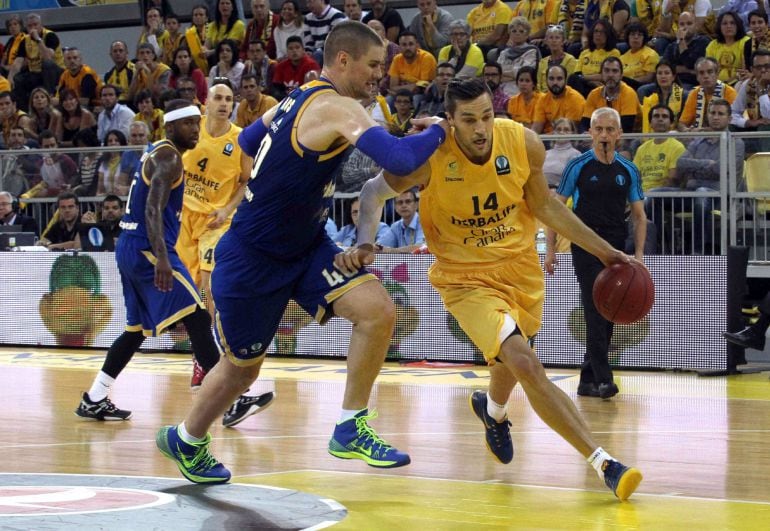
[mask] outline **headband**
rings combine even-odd
[[[197,106],[193,105],[188,106],[184,107],[168,112],[164,114],[164,122],[167,123],[171,122],[185,118],[195,116],[201,116],[200,111]]]

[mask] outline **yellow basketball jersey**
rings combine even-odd
[[[208,213],[223,207],[229,202],[237,188],[241,172],[241,162],[242,152],[237,140],[241,128],[231,124],[230,129],[226,134],[215,138],[209,135],[202,119],[199,140],[195,148],[187,151],[183,154],[183,159],[185,182],[184,208],[195,212]]]
[[[451,134],[430,160],[431,179],[420,197],[420,216],[428,246],[440,264],[491,264],[514,257],[529,255],[536,257],[534,246],[535,232],[535,220],[524,200],[524,186],[530,174],[523,126],[511,120],[496,118],[494,126],[492,155],[484,165],[473,164],[464,155]]]

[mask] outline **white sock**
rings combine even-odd
[[[180,438],[185,442],[189,444],[197,443],[202,441],[206,437],[200,438],[192,436],[186,429],[184,422],[178,425],[178,433]]]
[[[589,456],[587,460],[590,465],[594,468],[601,479],[604,479],[604,474],[602,469],[602,465],[609,460],[615,460],[603,448],[599,447]]]
[[[338,424],[343,422],[352,418],[361,411],[363,409],[351,410],[342,409],[341,412],[340,419],[338,422]]]
[[[115,379],[104,372],[100,371],[94,380],[88,394],[89,399],[93,402],[98,402],[108,396],[111,387],[115,381]]]
[[[487,414],[489,415],[499,423],[505,419],[507,415],[507,404],[499,404],[492,400],[492,398],[487,391]]]

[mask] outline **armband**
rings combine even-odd
[[[378,126],[369,128],[358,139],[356,147],[371,158],[387,171],[395,175],[407,175],[413,172],[423,165],[445,139],[446,134],[443,128],[436,124],[434,124],[420,133],[402,138],[398,138],[391,135],[383,128]]]
[[[268,129],[261,118],[260,118],[242,130],[238,137],[238,143],[244,153],[253,158],[257,153],[259,146],[263,139],[268,133]]]

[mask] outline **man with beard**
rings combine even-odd
[[[605,59],[601,65],[601,77],[603,85],[592,90],[587,97],[583,110],[583,117],[581,123],[582,130],[587,131],[590,127],[590,121],[594,111],[599,108],[606,107],[615,109],[621,115],[621,125],[624,133],[633,133],[637,125],[641,126],[641,108],[636,91],[622,81],[623,67],[621,60],[617,57],[612,56]]]
[[[486,84],[489,88],[492,94],[493,102],[493,109],[496,116],[507,116],[507,105],[510,98],[501,87],[502,75],[502,66],[498,63],[486,63],[483,70],[483,77]]]
[[[532,125],[532,130],[539,134],[543,132],[547,134],[553,132],[553,123],[560,118],[567,118],[576,124],[580,122],[585,104],[585,99],[578,91],[567,85],[567,71],[563,65],[554,65],[548,68],[546,77],[548,91],[536,105],[534,113],[534,121]]]
[[[421,50],[415,34],[408,32],[403,32],[398,39],[402,52],[394,58],[388,73],[390,77],[390,96],[394,97],[400,90],[408,90],[415,96],[420,96],[428,85],[435,78],[437,62],[435,58],[428,52]],[[413,97],[413,104],[416,108],[419,103],[419,97]]]
[[[707,36],[697,33],[695,27],[695,15],[685,10],[679,17],[676,42],[671,42],[666,48],[662,58],[668,60],[675,65],[677,75],[682,85],[689,89],[698,84],[695,68],[695,64],[698,59],[705,56],[705,51],[711,39]]]

